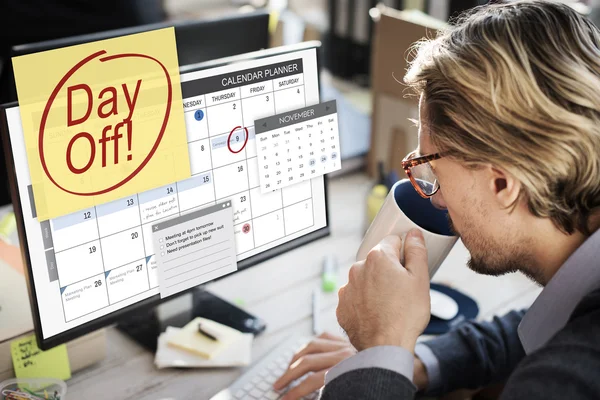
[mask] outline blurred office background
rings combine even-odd
[[[188,35],[179,43],[183,33],[178,32],[178,46],[185,46],[188,54],[193,54],[195,44],[204,50],[211,41],[222,51],[219,56],[310,40],[319,40],[323,42],[321,92],[321,100],[337,99],[340,119],[341,151],[345,171],[366,166],[371,177],[376,177],[381,170],[387,172],[395,170],[405,151],[415,144],[406,121],[408,117],[415,117],[415,101],[403,98],[401,85],[393,80],[402,78],[408,39],[418,38],[428,31],[433,32],[462,11],[489,1],[486,0],[188,0],[3,0],[0,4],[0,103],[16,100],[10,57],[30,51],[14,52],[21,45],[130,27],[141,27],[154,24],[179,24],[191,21],[211,20],[215,22],[209,34]],[[223,18],[260,11],[269,14],[263,31],[252,24],[237,24],[233,27],[219,23]],[[597,18],[600,0],[566,1],[591,18]],[[10,202],[3,152],[0,151],[0,205]],[[238,47],[232,47],[232,40],[219,42],[220,37],[234,37]],[[385,20],[386,28],[376,26]],[[183,49],[178,49],[182,60]]]

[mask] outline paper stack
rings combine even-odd
[[[182,328],[168,327],[166,331],[160,335],[154,364],[159,368],[176,367],[216,367],[245,366],[250,364],[253,335],[249,333],[243,333],[231,328],[213,321],[202,318],[196,318]],[[212,332],[218,332],[218,340],[212,340],[198,332],[198,324],[210,327]]]

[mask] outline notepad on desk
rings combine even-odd
[[[160,335],[158,342],[158,346],[155,358],[155,364],[159,369],[171,367],[186,368],[232,367],[233,366],[248,366],[251,362],[251,354],[253,335],[249,333],[242,333],[232,342],[220,351],[210,359],[202,357],[196,352],[193,353],[168,344],[174,337],[178,337],[181,334],[182,328],[168,327],[166,331]]]
[[[167,342],[169,346],[175,347],[195,354],[208,359],[212,359],[225,349],[226,349],[241,338],[244,334],[230,327],[221,324],[214,321],[198,317],[179,330],[175,331],[171,329],[172,333],[167,335]],[[200,324],[204,327],[209,327],[211,332],[216,332],[217,340],[212,339],[198,332],[198,328]]]

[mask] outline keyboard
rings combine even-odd
[[[281,398],[288,390],[302,382],[304,378],[299,379],[291,384],[286,389],[279,391],[275,391],[272,386],[275,381],[287,370],[289,363],[293,356],[302,346],[310,341],[311,337],[304,337],[292,336],[278,345],[271,351],[248,370],[227,388],[215,395],[209,400],[276,400]],[[314,392],[309,395],[304,397],[305,400],[312,400],[318,398],[318,392]]]

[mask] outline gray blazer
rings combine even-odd
[[[438,359],[444,382],[440,393],[445,393],[461,388],[480,388],[494,383],[507,381],[500,399],[524,399],[531,400],[600,399],[600,289],[596,289],[583,298],[574,310],[565,326],[561,329],[542,347],[526,356],[517,333],[523,312],[513,312],[489,322],[480,323],[474,322],[465,323],[455,330],[427,344]],[[407,377],[387,369],[379,368],[364,368],[350,371],[339,376],[327,384],[320,395],[322,400],[413,399],[417,394],[416,387]]]

